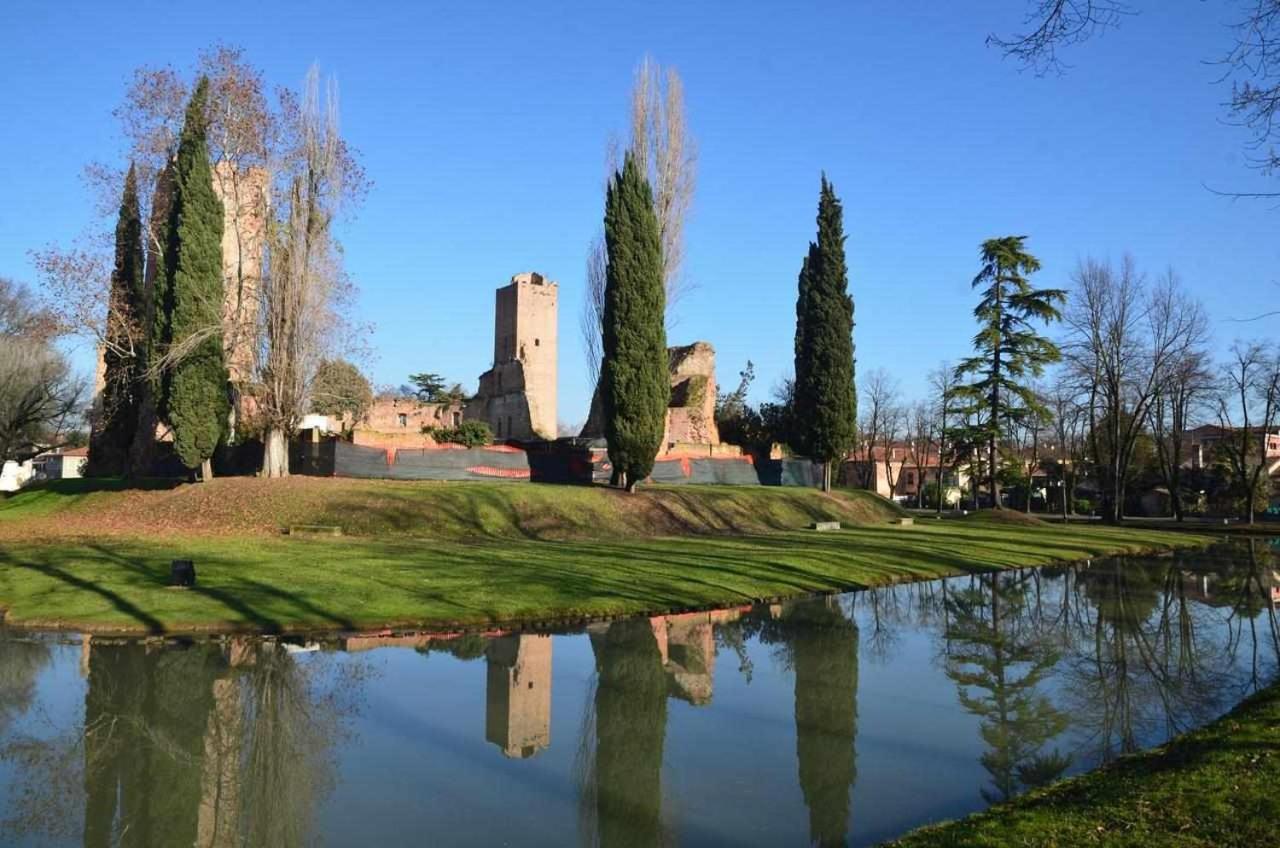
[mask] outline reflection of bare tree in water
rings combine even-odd
[[[1040,606],[1028,602],[1028,589],[1035,585],[1026,573],[975,575],[971,585],[948,593],[945,667],[947,675],[957,684],[961,706],[981,719],[980,732],[987,747],[981,761],[993,781],[994,791],[983,787],[981,794],[989,802],[1008,799],[1027,788],[1049,782],[1062,774],[1071,762],[1056,750],[1044,752],[1045,745],[1067,728],[1067,719],[1037,688],[1058,661],[1058,655],[1036,623]]]
[[[37,676],[51,656],[48,645],[39,641],[22,639],[0,635],[0,739],[4,735],[10,723],[30,708]]]
[[[315,806],[332,784],[331,748],[340,735],[361,678],[356,665],[331,665],[325,657],[301,665],[277,642],[198,642],[183,646],[93,641],[88,646],[84,731],[64,734],[52,740],[29,740],[4,752],[24,766],[23,787],[11,827],[29,835],[66,836],[66,828],[79,821],[84,846],[293,846],[312,842]],[[67,786],[82,786],[82,795],[67,791]]]
[[[1237,560],[1222,578],[1221,593],[1231,601],[1232,609],[1229,630],[1228,653],[1234,658],[1243,650],[1248,649],[1250,674],[1241,695],[1257,691],[1271,682],[1271,676],[1264,673],[1263,656],[1272,659],[1272,672],[1280,662],[1280,630],[1273,593],[1280,585],[1280,572],[1277,568],[1277,552],[1271,547],[1251,538],[1234,548],[1248,555],[1243,562]],[[1248,640],[1243,632],[1248,626]]]
[[[1072,711],[1078,725],[1088,730],[1095,755],[1103,761],[1148,745],[1154,736],[1168,737],[1209,721],[1220,711],[1231,680],[1232,654],[1228,647],[1200,636],[1196,612],[1212,602],[1199,587],[1204,575],[1180,568],[1178,561],[1115,559],[1076,572],[1075,587],[1091,603],[1078,605],[1072,628],[1078,638],[1068,668],[1066,690],[1073,699]]]

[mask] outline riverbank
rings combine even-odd
[[[1180,848],[1275,845],[1280,803],[1275,788],[1280,778],[1280,684],[1275,684],[1248,699],[1216,722],[1179,737],[1165,746],[1122,758],[1106,768],[1060,782],[962,820],[921,829],[889,845],[905,848],[941,848],[945,846],[1176,846]]]
[[[615,492],[583,487],[396,484],[384,499],[371,487],[362,496],[377,498],[379,534],[314,537],[255,531],[265,523],[257,513],[211,528],[210,513],[192,513],[186,529],[158,514],[165,505],[158,499],[144,515],[134,493],[81,492],[64,503],[47,493],[24,503],[12,498],[0,512],[0,605],[10,626],[106,633],[261,632],[469,627],[528,621],[557,621],[735,605],[755,600],[852,589],[997,569],[1202,545],[1205,537],[1099,527],[1081,528],[975,520],[890,524],[898,510],[873,495],[739,487],[655,488],[636,500]],[[193,559],[199,578],[194,589],[168,588],[169,566],[173,559]],[[235,517],[235,486],[209,486],[190,495],[221,499],[208,508]],[[859,522],[836,533],[796,529],[816,520]],[[142,529],[164,522],[165,531],[130,531],[124,518],[131,509]],[[89,532],[109,514],[115,532]],[[639,523],[653,513],[667,516],[653,528]],[[343,517],[341,506],[326,503],[324,515]],[[296,503],[272,514],[304,515]],[[347,522],[366,528],[375,520],[364,515]]]

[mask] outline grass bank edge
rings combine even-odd
[[[1273,682],[1205,726],[1179,735],[1161,746],[1126,755],[1098,769],[1053,783],[964,818],[927,826],[885,844],[899,848],[1039,846],[1112,845],[1248,846],[1274,843],[1274,823],[1280,812],[1280,798],[1274,790],[1280,778],[1280,682]]]
[[[0,580],[0,605],[7,627],[29,630],[57,630],[116,635],[176,635],[202,633],[282,633],[476,629],[490,627],[557,627],[605,618],[665,615],[869,588],[963,574],[1070,562],[1112,555],[1143,555],[1208,545],[1213,538],[1096,528],[1077,531],[983,525],[903,528],[863,527],[827,534],[795,533],[729,537],[684,537],[593,543],[484,541],[471,544],[358,539],[238,540],[243,550],[220,560],[227,538],[194,539],[179,550],[164,541],[36,542],[0,550],[0,561],[12,567]],[[202,579],[195,590],[173,590],[164,585],[170,560],[194,557]],[[301,585],[315,566],[329,583],[308,594],[278,590],[270,580],[284,575]],[[333,564],[358,560],[370,564],[364,572],[350,573]],[[564,586],[549,585],[539,559],[561,575]],[[703,559],[712,564],[717,587],[707,590]],[[427,600],[415,601],[405,593],[432,588]],[[464,614],[443,610],[470,604],[482,609]],[[629,571],[616,564],[629,558],[639,563]],[[954,549],[968,539],[971,545],[963,555]],[[483,590],[486,583],[499,584],[493,592]],[[102,615],[103,599],[114,609]],[[60,611],[78,603],[80,612]],[[23,591],[19,573],[30,579]],[[659,564],[658,574],[645,564]]]

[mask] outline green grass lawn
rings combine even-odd
[[[1209,726],[1179,737],[1164,747],[1126,757],[1101,770],[1060,782],[957,822],[925,828],[891,844],[907,848],[1038,846],[1111,846],[1203,848],[1272,846],[1278,844],[1277,825],[1280,813],[1280,686],[1272,686]]]
[[[172,535],[149,539],[114,537],[0,542],[0,601],[10,624],[130,632],[177,632],[210,628],[268,632],[295,629],[476,625],[516,620],[612,615],[742,603],[756,599],[878,585],[890,582],[1205,542],[1191,535],[1094,527],[1014,526],[995,522],[921,522],[910,528],[878,523],[831,533],[799,532],[647,538],[634,535],[549,542],[526,538],[490,539],[473,543],[402,536],[329,538]],[[193,591],[166,588],[169,564],[175,557],[195,560],[200,582]]]

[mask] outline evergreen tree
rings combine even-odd
[[[1025,236],[1008,236],[984,241],[981,251],[982,267],[971,286],[986,286],[974,313],[980,328],[973,341],[976,355],[961,362],[956,371],[959,380],[968,375],[978,375],[974,382],[957,386],[956,397],[979,419],[980,437],[987,450],[987,477],[994,508],[1000,508],[998,444],[1004,434],[1034,414],[1045,418],[1048,413],[1028,382],[1042,373],[1044,367],[1061,358],[1057,346],[1034,331],[1033,321],[1047,324],[1060,320],[1059,306],[1065,302],[1065,292],[1057,289],[1032,289],[1027,277],[1041,268],[1039,260],[1024,250]]]
[[[649,184],[630,152],[621,171],[611,180],[606,197],[605,234],[608,253],[603,336],[604,358],[601,379],[606,439],[616,482],[623,482],[630,491],[651,472],[665,430],[665,417],[670,398],[669,366],[664,323],[665,306],[661,239]]]
[[[116,230],[115,261],[109,293],[108,321],[103,355],[104,365],[104,385],[90,444],[90,475],[119,475],[125,471],[129,449],[137,422],[143,365],[141,357],[143,322],[146,310],[142,232],[135,168],[131,163],[125,180]]]
[[[202,465],[205,479],[211,475],[210,457],[225,434],[230,407],[221,322],[223,298],[222,257],[223,207],[214,191],[206,141],[208,80],[201,77],[188,107],[177,153],[174,190],[165,257],[170,312],[168,317],[169,353],[173,361],[163,408],[173,429],[176,454],[189,469]]]
[[[848,291],[848,277],[845,257],[842,207],[830,183],[823,174],[817,220],[818,228],[817,241],[811,243],[800,273],[795,348],[794,438],[798,449],[824,465],[824,490],[831,489],[831,463],[845,456],[856,440],[857,405],[854,369],[853,326],[854,305]]]
[[[144,309],[140,312],[141,336],[139,352],[139,373],[141,377],[135,432],[125,472],[130,475],[147,475],[156,460],[156,432],[163,411],[160,407],[164,400],[168,373],[152,367],[153,357],[159,357],[171,341],[169,320],[172,312],[172,301],[167,276],[164,272],[164,251],[173,197],[175,174],[175,161],[171,156],[156,178],[151,201],[149,228],[154,237],[146,239],[146,266],[144,284]]]

